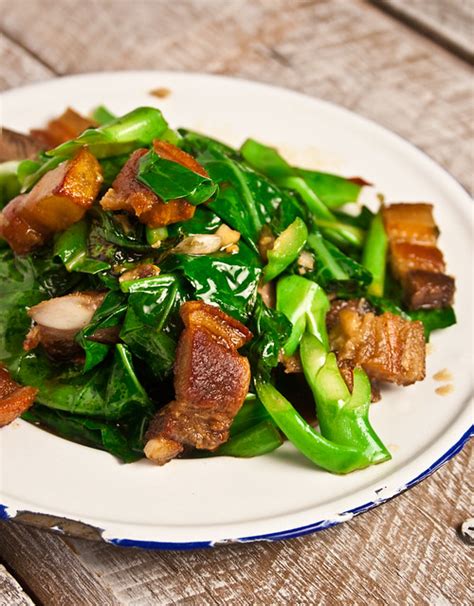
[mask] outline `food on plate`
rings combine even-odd
[[[366,180],[292,166],[273,148],[250,138],[237,150],[197,132],[171,129],[159,110],[142,106],[119,118],[101,106],[88,118],[71,109],[25,138],[16,132],[2,152],[6,161],[0,168],[0,426],[19,417],[76,442],[108,451],[126,463],[145,457],[160,466],[175,458],[213,456],[255,457],[279,449],[285,438],[318,467],[340,475],[386,461],[391,455],[369,420],[371,402],[379,400],[384,382],[405,386],[425,378],[426,343],[432,331],[454,324],[454,279],[447,274],[431,204],[423,203],[382,204],[375,212],[357,202],[362,188],[370,185]],[[296,401],[293,382],[304,384],[314,403]]]

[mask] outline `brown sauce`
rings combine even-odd
[[[445,382],[452,381],[453,377],[451,372],[447,369],[442,369],[434,374],[433,377],[434,381]]]
[[[441,396],[445,396],[453,392],[454,388],[453,384],[449,383],[448,384],[442,385],[434,390],[436,394]]]
[[[161,87],[162,88],[157,88],[150,91],[149,92],[150,95],[160,98],[164,98],[168,97],[171,93],[171,90],[167,88]]]

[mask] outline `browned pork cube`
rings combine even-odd
[[[439,232],[433,217],[433,205],[425,203],[395,203],[388,206],[383,209],[383,217],[386,231],[390,241],[404,241],[416,244],[436,246],[436,244]]]
[[[169,403],[154,416],[146,435],[145,455],[156,463],[162,465],[182,452],[186,446],[200,449],[213,450],[228,440],[230,427],[247,394],[250,381],[250,367],[247,359],[239,354],[237,349],[246,343],[252,336],[246,327],[217,308],[198,301],[184,303],[180,312],[185,326],[177,348],[175,366],[175,400]]]
[[[134,152],[126,163],[101,201],[101,206],[106,210],[114,211],[123,210],[135,215],[143,223],[153,228],[167,225],[192,218],[195,212],[195,207],[184,199],[170,200],[165,203],[152,191],[138,180],[137,176],[140,159],[149,151],[145,149],[139,149]],[[204,168],[190,155],[171,144],[163,141],[154,141],[154,151],[163,159],[178,163],[203,176],[209,176]]]
[[[425,342],[423,324],[418,321],[410,321],[388,312],[376,317],[373,313],[361,314],[348,308],[340,311],[337,322],[333,326],[330,332],[331,349],[336,352],[338,363],[347,369],[348,365],[352,367],[361,366],[372,380],[408,385],[423,379],[425,375]]]
[[[6,368],[0,364],[0,427],[7,425],[17,418],[33,405],[38,390],[31,387],[24,387],[15,382]]]
[[[70,160],[64,162],[43,176],[29,193],[20,195],[10,201],[0,214],[0,234],[17,254],[26,254],[36,247],[43,245],[53,234],[64,230],[81,219],[92,205],[98,193],[103,180],[100,166],[97,159],[84,147]]]
[[[411,270],[406,275],[404,281],[404,291],[405,299],[409,308],[414,310],[426,308],[427,309],[440,308],[448,306],[452,303],[454,297],[455,287],[455,283],[454,278],[443,273],[434,273],[429,271],[419,270]]]

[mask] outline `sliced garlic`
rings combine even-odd
[[[173,250],[174,253],[194,255],[204,255],[216,252],[222,247],[222,242],[221,237],[215,234],[196,234],[198,235],[189,236],[183,239]]]

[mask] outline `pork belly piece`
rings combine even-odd
[[[26,254],[36,247],[43,245],[55,232],[62,231],[81,219],[92,205],[98,193],[103,180],[100,166],[97,160],[87,149],[83,148],[71,160],[64,162],[41,178],[29,193],[20,195],[11,200],[0,214],[0,234],[17,254]]]
[[[38,390],[31,387],[24,387],[15,382],[6,368],[0,364],[0,427],[7,425],[17,418],[33,405]]]
[[[383,215],[385,227],[390,241],[404,241],[416,244],[436,246],[439,231],[433,217],[433,205],[426,203],[395,203],[388,206],[383,209]]]
[[[28,312],[34,323],[24,342],[25,351],[31,350],[41,344],[49,356],[56,360],[71,360],[83,353],[82,348],[75,341],[75,336],[86,326],[90,323],[94,314],[105,298],[105,293],[99,292],[79,292],[46,300],[31,308]]]
[[[31,136],[2,127],[1,126],[0,149],[0,162],[4,162],[14,160],[32,159],[41,151],[45,149],[45,146],[38,140]]]
[[[192,218],[195,212],[195,207],[183,199],[171,200],[165,203],[151,190],[136,178],[140,159],[147,153],[148,149],[139,149],[134,152],[124,166],[103,198],[100,203],[104,210],[111,211],[124,210],[136,215],[139,221],[151,227],[158,227],[167,225]],[[154,141],[154,150],[161,158],[178,163],[203,176],[208,176],[207,172],[193,157],[171,144],[163,141]]]
[[[33,129],[29,132],[33,138],[41,142],[44,149],[50,149],[64,142],[75,138],[88,128],[97,126],[96,122],[90,118],[81,115],[71,108],[67,108],[60,116],[51,120],[44,129]]]
[[[217,308],[199,301],[189,301],[181,307],[180,314],[185,325],[178,344],[174,371],[175,399],[159,411],[152,420],[146,435],[145,453],[148,458],[161,466],[182,452],[185,447],[213,450],[228,440],[230,427],[248,392],[250,380],[250,366],[247,359],[239,354],[237,350],[250,340],[252,335],[246,327]]]
[[[361,366],[372,380],[395,383],[401,385],[408,385],[425,378],[425,342],[423,324],[418,321],[410,321],[388,312],[376,317],[372,312],[362,314],[353,309],[345,308],[339,312],[337,321],[329,332],[331,348],[336,354],[339,366],[345,369]]]
[[[452,302],[454,297],[455,287],[455,283],[454,278],[443,273],[434,273],[429,271],[425,271],[421,270],[412,270],[407,273],[404,280],[405,298],[410,308],[414,310],[426,308],[428,309],[448,307]]]
[[[412,270],[422,270],[434,273],[442,273],[445,269],[445,264],[442,252],[437,248],[433,246],[426,246],[404,242],[397,241],[392,243],[390,247],[392,272],[395,277],[403,282],[407,273]]]
[[[429,309],[452,305],[454,294],[454,279],[444,274],[446,268],[442,252],[437,246],[437,240],[439,232],[433,218],[433,207],[429,204],[409,204],[397,203],[384,208],[383,213],[384,222],[389,241],[391,270],[394,276],[401,281],[407,305],[411,309],[417,309],[424,308]]]

